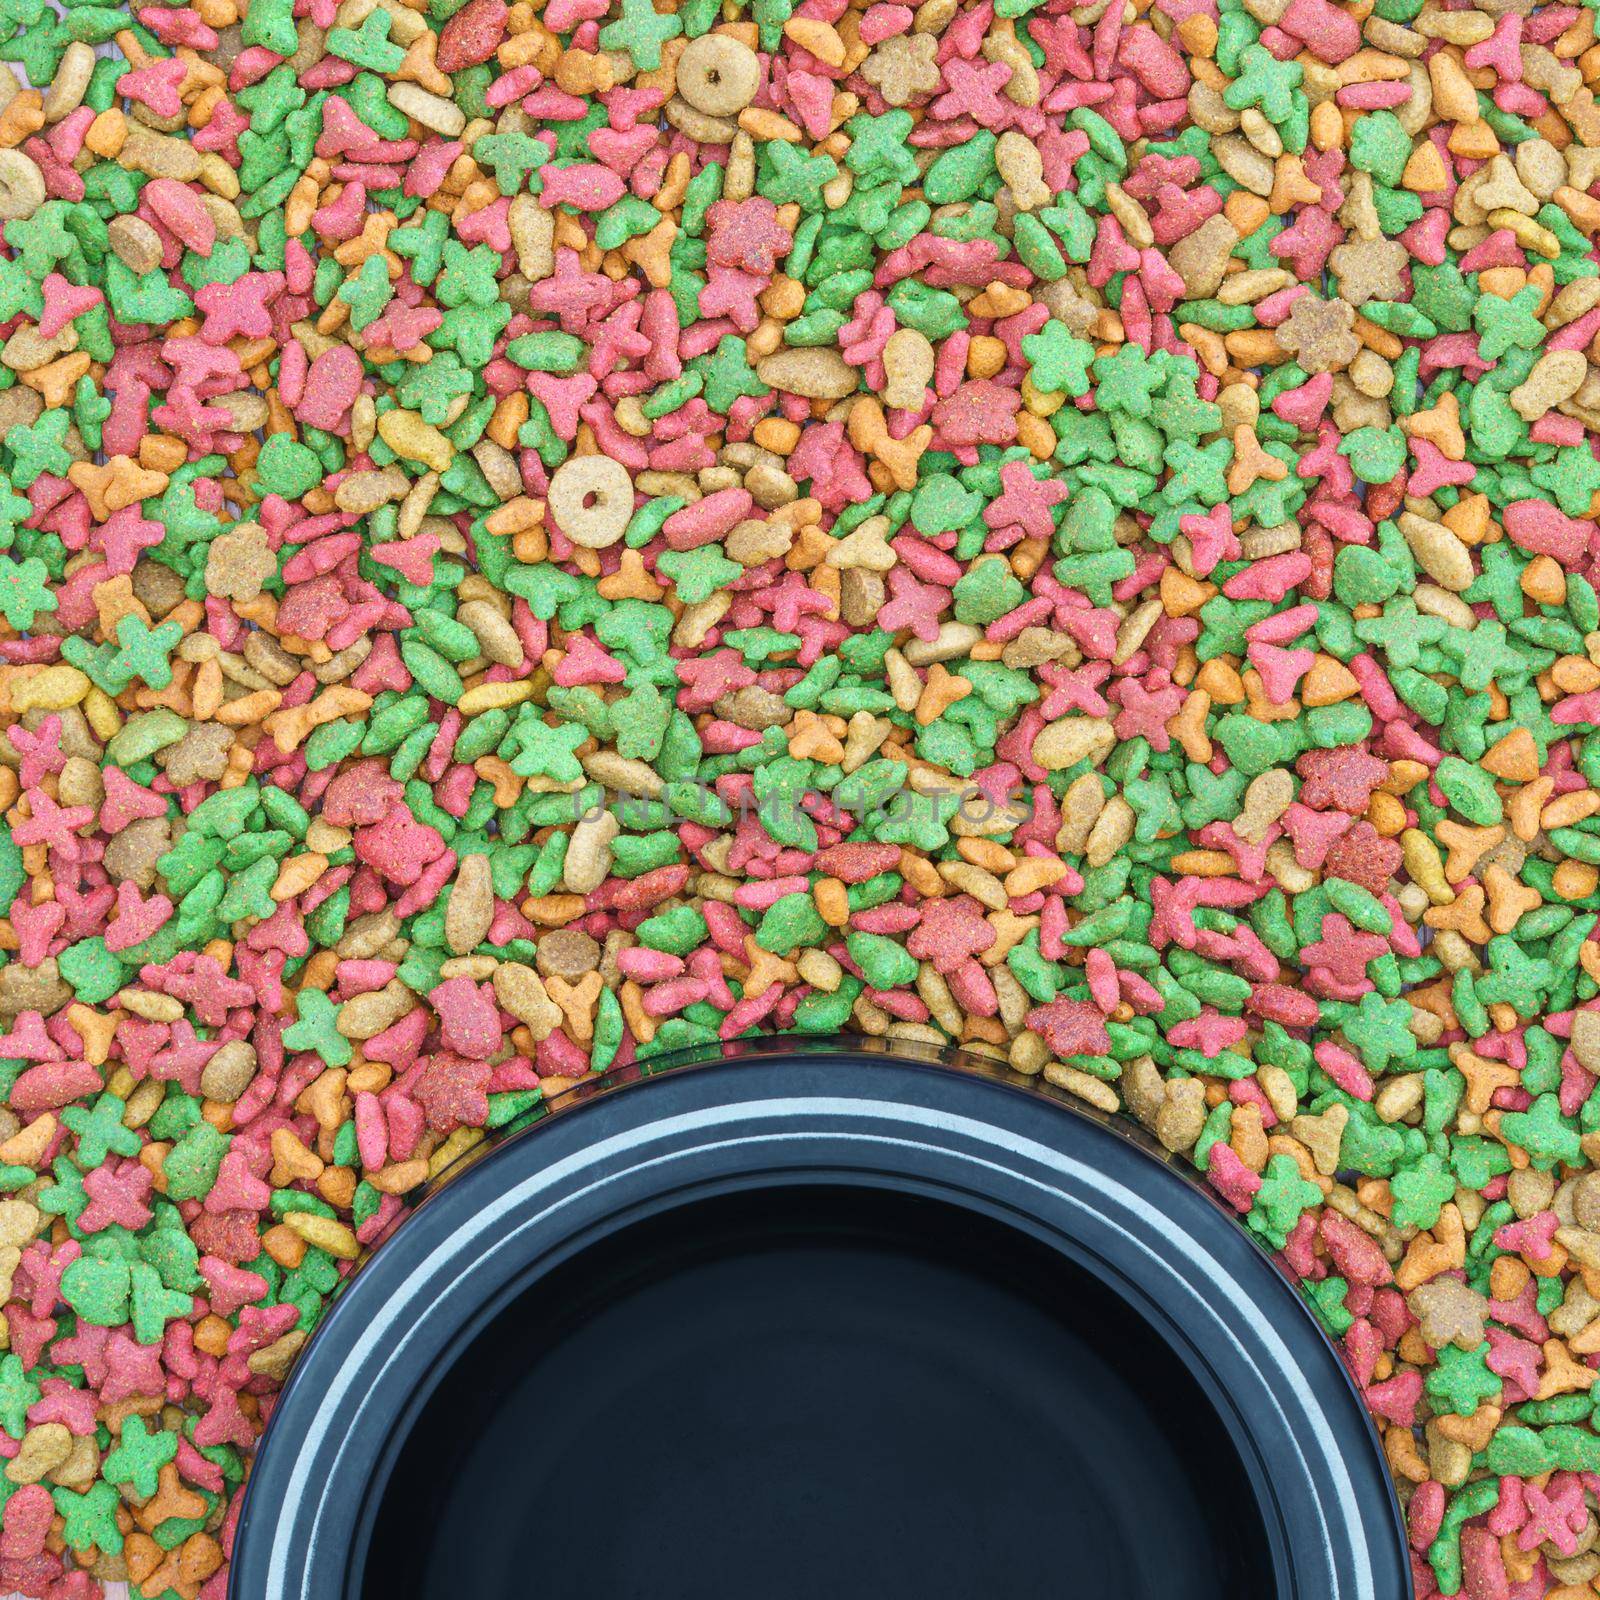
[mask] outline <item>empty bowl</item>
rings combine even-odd
[[[1343,1365],[1297,1291],[1209,1193],[1131,1129],[967,1056],[918,1061],[850,1041],[775,1039],[681,1070],[621,1073],[570,1095],[559,1110],[464,1165],[391,1234],[342,1294],[299,1360],[262,1441],[238,1526],[229,1592],[238,1600],[492,1600],[536,1594],[542,1600],[967,1600],[976,1595],[1181,1600],[1393,1600],[1411,1593],[1400,1515],[1374,1430]]]

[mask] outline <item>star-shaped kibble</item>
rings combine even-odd
[[[838,174],[839,170],[832,158],[824,154],[805,155],[797,145],[773,139],[760,145],[762,172],[758,182],[759,191],[778,204],[797,203],[806,212],[821,212],[825,205],[822,191]]]
[[[1534,350],[1544,342],[1546,332],[1536,313],[1544,292],[1536,285],[1529,285],[1509,299],[1496,295],[1482,295],[1476,300],[1473,310],[1473,322],[1479,336],[1478,355],[1483,362],[1495,362],[1513,348]]]
[[[34,555],[19,561],[0,555],[0,610],[12,628],[21,631],[27,630],[40,612],[54,612],[59,602],[48,585],[49,573],[43,561]]]
[[[1149,359],[1138,344],[1130,342],[1119,347],[1114,354],[1096,357],[1092,364],[1097,385],[1096,399],[1102,409],[1122,412],[1139,417],[1149,417],[1154,409],[1153,398],[1166,379],[1163,370]]]
[[[171,683],[173,674],[169,658],[183,636],[182,624],[176,621],[165,622],[152,629],[138,613],[129,613],[119,621],[116,632],[119,648],[110,665],[111,674],[126,684],[139,677],[153,689],[164,689]]]
[[[576,781],[582,777],[583,767],[573,752],[588,738],[587,730],[579,725],[563,724],[552,726],[542,720],[533,720],[519,725],[518,731],[521,748],[511,763],[513,771],[524,777],[543,776],[562,782]]]
[[[98,1096],[92,1107],[72,1106],[62,1110],[61,1120],[77,1139],[76,1155],[80,1164],[86,1168],[99,1167],[112,1153],[126,1157],[136,1157],[143,1146],[138,1133],[123,1123],[126,1101],[108,1092]]]
[[[1498,1399],[1502,1391],[1502,1379],[1488,1368],[1486,1360],[1490,1345],[1486,1341],[1473,1350],[1463,1350],[1452,1344],[1439,1350],[1437,1363],[1427,1377],[1425,1385],[1437,1408],[1462,1417],[1470,1417],[1484,1400]]]
[[[353,1049],[348,1039],[338,1032],[337,1021],[342,1008],[334,1003],[324,991],[307,986],[299,990],[296,997],[297,1021],[282,1033],[283,1044],[291,1051],[315,1051],[329,1067],[346,1066],[352,1057]]]
[[[177,1455],[179,1437],[173,1432],[158,1426],[152,1431],[141,1416],[129,1415],[124,1422],[119,1442],[104,1458],[103,1475],[109,1483],[128,1486],[142,1500],[157,1493],[159,1470]]]
[[[678,15],[657,12],[651,0],[621,0],[620,16],[600,31],[599,44],[606,51],[626,51],[638,71],[657,71],[662,60],[661,45],[683,33],[683,21]]]
[[[1035,389],[1044,394],[1061,393],[1077,398],[1087,393],[1090,387],[1089,368],[1095,358],[1093,345],[1073,334],[1066,324],[1052,317],[1035,333],[1024,336],[1021,341],[1022,352],[1031,364],[1031,380]]]
[[[1304,68],[1296,60],[1280,60],[1261,44],[1253,42],[1240,54],[1238,77],[1224,89],[1224,101],[1234,111],[1258,106],[1267,120],[1275,125],[1281,124],[1293,115],[1297,98],[1304,102],[1300,87],[1304,74]]]

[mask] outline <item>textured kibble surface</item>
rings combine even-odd
[[[1600,524],[1600,110],[1594,8],[1518,0],[923,0],[196,0],[187,5],[0,4],[0,307],[0,1591],[81,1600],[122,1579],[147,1600],[222,1600],[239,1486],[274,1393],[339,1282],[431,1173],[594,1072],[772,1030],[959,1042],[1142,1123],[1195,1166],[1301,1283],[1368,1399],[1407,1511],[1419,1595],[1524,1600],[1600,1595]]]

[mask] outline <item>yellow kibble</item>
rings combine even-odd
[[[1436,845],[1418,829],[1407,829],[1400,837],[1405,866],[1412,879],[1421,886],[1435,905],[1446,905],[1454,902],[1455,894],[1444,874],[1443,865]]]
[[[304,1211],[292,1211],[283,1218],[286,1225],[308,1243],[340,1259],[353,1261],[360,1253],[361,1247],[352,1229],[335,1219],[323,1217]]]
[[[1561,247],[1556,235],[1526,215],[1507,207],[1488,212],[1488,222],[1491,227],[1510,231],[1524,248],[1530,249],[1550,260],[1556,260],[1561,254]]]
[[[492,709],[504,708],[521,704],[533,695],[536,686],[529,680],[481,683],[465,691],[458,702],[458,708],[463,716],[471,717]]]
[[[80,703],[93,687],[89,678],[77,668],[67,665],[54,665],[13,682],[10,688],[10,697],[13,708],[20,714],[31,710],[59,711]]]
[[[81,704],[84,714],[95,734],[103,740],[108,740],[120,730],[123,721],[122,714],[110,696],[97,687],[91,687]]]
[[[418,461],[432,470],[442,473],[447,471],[454,458],[454,446],[443,433],[412,412],[396,409],[385,413],[378,419],[378,431],[384,442],[399,455],[407,459]]]
[[[436,1177],[484,1139],[483,1130],[474,1128],[456,1128],[433,1153],[428,1162],[428,1175],[430,1179]]]

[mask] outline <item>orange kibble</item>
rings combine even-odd
[[[1559,864],[1552,875],[1552,887],[1561,898],[1567,900],[1583,899],[1593,894],[1600,885],[1600,870],[1588,863],[1568,858]]]

